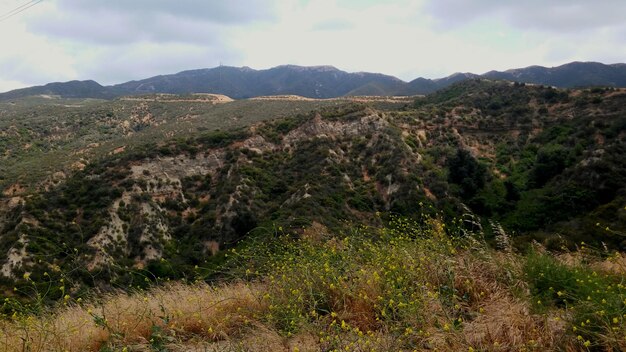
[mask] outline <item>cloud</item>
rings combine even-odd
[[[148,43],[140,43],[129,45],[107,48],[103,48],[86,53],[78,60],[77,69],[83,77],[94,77],[102,84],[115,84],[135,79],[142,79],[156,75],[175,73],[183,70],[218,66],[222,62],[231,62],[239,60],[238,53],[223,47],[200,46],[183,43],[168,43],[164,44]]]
[[[259,21],[273,20],[276,9],[274,1],[258,0],[201,1],[183,0],[174,1],[164,0],[109,0],[105,1],[89,0],[58,0],[46,12],[28,22],[29,30],[40,35],[61,40],[83,42],[88,44],[121,45],[136,42],[155,42],[218,43],[225,30],[229,27],[237,25],[245,25]]]
[[[232,29],[253,26],[275,20],[277,5],[276,0],[231,0],[227,1],[155,0],[109,0],[105,1],[87,0],[49,0],[28,12],[22,17],[15,17],[12,31],[1,31],[0,36],[16,43],[21,50],[16,50],[14,55],[6,52],[0,54],[0,64],[4,72],[2,80],[6,82],[25,82],[17,86],[75,79],[94,79],[103,84],[111,84],[189,69],[216,66],[221,62],[236,62],[241,55],[231,49],[229,42]]]
[[[353,24],[344,19],[330,19],[323,21],[319,22],[313,25],[312,30],[317,31],[339,31],[353,28]]]
[[[211,43],[219,43],[224,28],[217,23],[197,21],[192,19],[182,20],[167,14],[155,14],[150,17],[137,17],[122,13],[111,13],[105,12],[97,14],[97,20],[87,16],[72,16],[63,14],[53,21],[34,22],[30,26],[33,32],[59,40],[66,41],[79,42],[90,45],[124,45],[137,42],[157,42],[162,43],[175,42],[196,43],[200,44]]]
[[[24,25],[14,24],[9,32],[0,26],[0,43],[4,44],[4,48],[0,54],[0,80],[7,82],[19,82],[16,87],[62,80],[73,79],[76,75],[76,71],[73,66],[75,62],[72,56],[64,50],[43,38],[24,31]]]
[[[256,32],[238,31],[233,36],[236,49],[247,54],[244,60],[255,61],[260,67],[269,67],[286,63],[305,65],[331,64],[348,71],[363,71],[380,72],[397,75],[406,80],[411,80],[420,75],[426,75],[432,78],[440,77],[458,71],[486,71],[494,68],[494,62],[498,61],[502,63],[498,68],[510,68],[517,64],[529,61],[529,56],[538,55],[538,50],[522,46],[516,49],[498,52],[478,40],[468,40],[457,33],[432,31],[426,18],[415,19],[415,14],[419,13],[420,5],[419,1],[386,2],[357,10],[349,9],[333,1],[321,0],[298,8],[290,9],[287,19]],[[338,18],[348,18],[351,26],[338,31],[326,31],[316,30],[321,25]]]
[[[268,20],[273,18],[276,7],[275,1],[265,0],[232,0],[226,1],[168,0],[109,0],[105,1],[95,0],[57,0],[59,9],[63,11],[82,13],[114,12],[137,16],[151,16],[161,14],[168,14],[175,17],[227,24],[240,23],[238,24],[259,20]]]
[[[493,0],[477,0],[473,1],[453,0],[429,0],[424,9],[431,14],[439,24],[441,28],[453,28],[467,24],[473,21],[482,20],[494,16],[499,17],[512,26],[523,29],[531,29],[563,33],[572,32],[581,32],[591,29],[623,25],[626,11],[626,1],[620,0],[601,0],[597,1],[579,0],[554,0],[550,1],[538,0],[511,1]]]
[[[8,80],[0,78],[0,92],[4,92],[9,91],[15,89],[26,87],[29,85],[27,84],[22,83],[24,82],[12,80]]]
[[[626,0],[556,0],[545,3],[539,0],[512,1],[490,0],[241,0],[220,1],[164,0],[48,0],[0,24],[0,40],[8,49],[0,52],[0,89],[75,79],[94,79],[103,84],[112,84],[190,69],[214,67],[221,63],[234,66],[248,66],[259,69],[285,64],[314,65],[330,64],[347,71],[385,72],[409,81],[420,76],[438,78],[459,71],[480,73],[494,69],[501,70],[532,65],[554,66],[575,60],[586,61],[619,62],[626,56],[626,25],[621,18],[626,11]],[[6,11],[22,3],[17,0]]]

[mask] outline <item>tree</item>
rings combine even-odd
[[[460,186],[460,195],[462,199],[467,200],[471,199],[478,191],[484,187],[486,175],[486,168],[473,157],[470,152],[464,149],[458,149],[456,154],[448,160],[447,165],[449,172],[448,178],[449,182],[456,184]]]

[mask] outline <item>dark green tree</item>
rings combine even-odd
[[[449,171],[448,178],[449,182],[456,184],[460,186],[460,195],[462,199],[467,200],[471,199],[478,191],[484,187],[486,178],[486,168],[475,159],[468,150],[459,148],[454,156],[447,160],[447,166]]]

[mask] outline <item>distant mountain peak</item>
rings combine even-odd
[[[478,77],[477,76],[477,75],[472,73],[466,72],[456,72],[446,77],[435,79],[432,80],[435,82],[449,81],[453,81],[455,82],[459,80]]]
[[[306,66],[295,65],[291,64],[286,64],[288,65],[282,65],[275,67],[275,69],[284,68],[290,69],[298,71],[316,71],[320,72],[337,71],[341,71],[335,67],[331,65]]]
[[[465,72],[457,72],[449,76],[437,79],[417,78],[407,83],[395,77],[378,73],[360,72],[352,73],[341,70],[331,65],[309,66],[302,66],[290,64],[267,69],[256,70],[247,66],[240,67],[226,66],[183,71],[175,74],[161,75],[141,80],[132,81],[110,86],[103,86],[92,80],[49,83],[45,85],[20,89],[0,94],[0,101],[35,95],[51,95],[69,98],[95,98],[108,99],[125,95],[161,93],[180,94],[200,93],[221,94],[237,99],[273,95],[298,95],[310,98],[331,98],[350,95],[409,95],[428,94],[462,80],[480,77],[493,80],[504,80],[546,85],[563,88],[598,86],[626,87],[626,64],[619,63],[608,65],[596,62],[583,62],[578,61],[551,68],[536,65],[503,71],[490,71],[481,75]]]
[[[481,75],[486,78],[526,82],[564,88],[599,86],[626,87],[626,66],[607,65],[596,62],[587,62],[575,61],[551,68],[535,65],[524,68],[512,69],[501,72],[497,71],[491,71]]]

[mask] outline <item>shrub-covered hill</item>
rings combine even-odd
[[[27,194],[39,188],[47,188],[61,181],[74,171],[79,170],[92,161],[108,154],[119,153],[127,148],[152,142],[191,136],[219,129],[225,130],[247,126],[264,120],[301,114],[326,106],[343,104],[346,100],[311,100],[277,99],[233,100],[224,96],[209,94],[196,94],[181,96],[165,94],[155,94],[146,96],[124,97],[110,101],[83,99],[63,99],[56,97],[32,97],[9,102],[0,102],[0,188],[5,196]]]
[[[458,222],[445,223],[427,216],[415,221],[393,218],[380,228],[356,225],[341,233],[333,233],[318,224],[296,238],[281,231],[248,238],[240,248],[229,250],[228,262],[221,267],[229,274],[226,282],[207,284],[201,281],[203,266],[196,268],[196,282],[192,284],[174,283],[143,290],[127,285],[126,291],[104,296],[84,296],[68,290],[51,309],[42,309],[41,300],[49,291],[37,289],[42,282],[54,287],[67,283],[26,277],[22,290],[39,299],[29,307],[12,298],[3,301],[4,319],[0,321],[0,345],[3,351],[307,351],[619,351],[626,349],[626,288],[623,283],[626,264],[624,255],[584,246],[579,251],[552,255],[537,245],[525,255],[516,254],[506,245],[498,252],[484,242],[483,233],[459,231]]]
[[[112,287],[162,277],[177,278],[193,276],[195,266],[215,266],[224,259],[224,250],[233,247],[250,232],[277,228],[296,232],[317,223],[338,231],[349,222],[377,224],[376,213],[414,214],[441,211],[447,219],[463,214],[467,230],[482,229],[490,242],[497,233],[508,232],[520,249],[535,239],[555,249],[572,248],[580,241],[622,249],[626,214],[625,116],[626,91],[610,89],[564,91],[546,87],[470,79],[408,105],[391,102],[347,102],[319,108],[315,112],[292,115],[236,128],[167,139],[160,133],[142,143],[129,144],[123,152],[103,155],[50,188],[28,196],[11,198],[0,224],[0,262],[3,279],[8,288],[26,274],[37,283],[46,277],[64,278],[74,290],[89,286]]]

